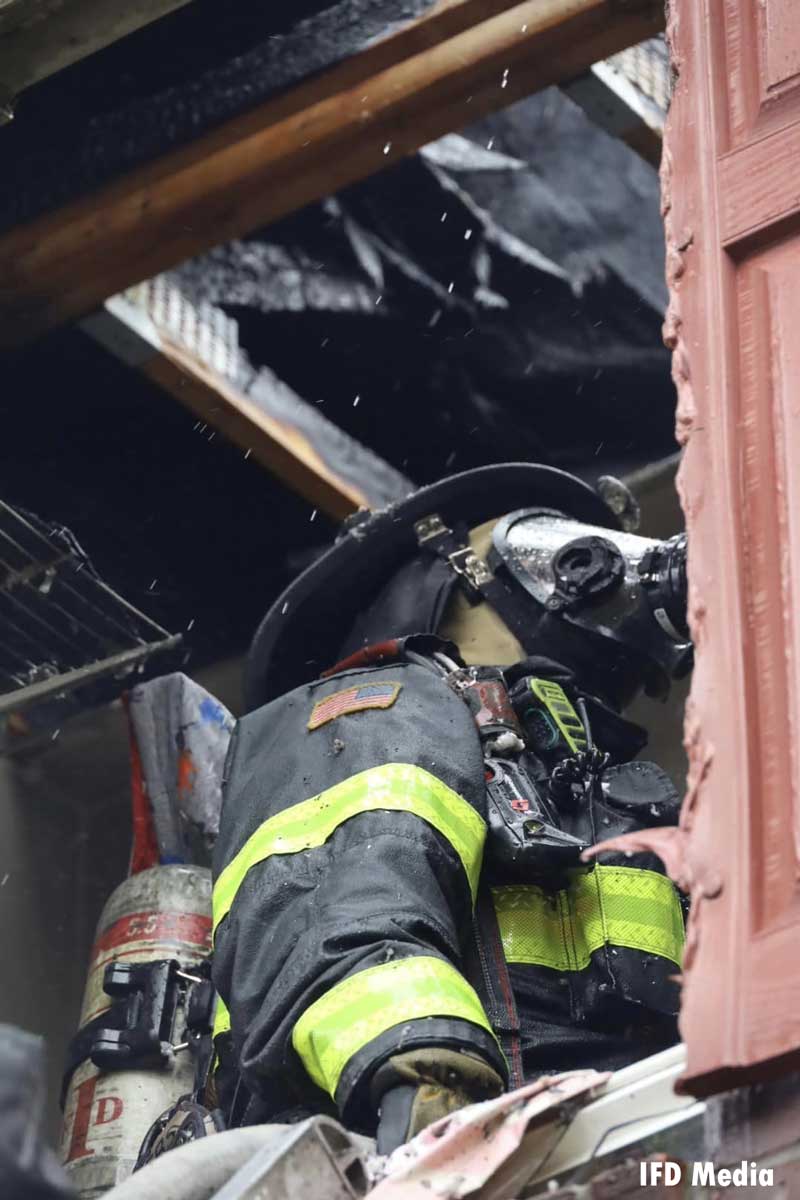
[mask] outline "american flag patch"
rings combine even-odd
[[[313,730],[342,715],[370,709],[387,709],[393,705],[403,684],[396,682],[377,682],[354,686],[337,692],[317,702],[313,708],[307,726],[308,730]]]

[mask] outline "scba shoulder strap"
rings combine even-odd
[[[462,525],[452,530],[438,513],[433,513],[415,522],[414,528],[420,552],[434,555],[446,564],[471,603],[486,602],[500,618],[526,651],[531,653],[535,647],[534,629],[536,623],[531,620],[531,605],[509,579],[504,579],[505,568],[494,569],[475,552],[469,544],[466,527]]]

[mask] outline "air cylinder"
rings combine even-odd
[[[176,1100],[193,1089],[195,1063],[186,1049],[168,1055],[166,1064],[158,1068],[102,1070],[87,1058],[73,1072],[65,1097],[61,1147],[62,1161],[81,1200],[95,1200],[132,1172],[143,1137],[154,1120]],[[105,968],[112,963],[144,963],[175,959],[183,969],[191,969],[209,954],[211,942],[211,881],[208,869],[186,864],[149,868],[126,879],[113,893],[101,913],[91,954],[79,1024],[81,1028],[110,1008],[113,999],[103,991]],[[180,1044],[186,1015],[180,1001],[172,1023],[171,1043]]]

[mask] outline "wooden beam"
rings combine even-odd
[[[548,85],[575,77],[595,62],[656,33],[663,25],[662,3],[611,0],[530,0],[510,6],[502,0],[445,0],[425,18],[346,63],[271,100],[98,191],[26,225],[12,229],[0,239],[0,348],[20,344],[59,324],[89,312],[110,295],[231,238],[245,234],[386,167],[422,145]]]
[[[601,62],[593,65],[588,72],[563,86],[562,90],[583,109],[593,122],[626,144],[654,167],[658,168],[661,160],[664,119],[665,114],[610,63]]]
[[[204,423],[247,451],[285,485],[302,496],[312,506],[338,522],[359,508],[369,508],[368,498],[361,490],[340,477],[328,466],[308,440],[286,423],[276,420],[226,382],[185,353],[179,346],[166,344],[143,368],[143,373],[178,400]]]
[[[370,501],[363,491],[337,474],[303,432],[267,412],[244,392],[237,382],[235,371],[216,367],[153,323],[147,314],[125,296],[115,296],[98,312],[83,322],[83,328],[98,342],[161,387],[197,416],[198,420],[234,443],[310,504],[337,521],[361,507],[370,507]]]

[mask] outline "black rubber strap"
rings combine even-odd
[[[376,1150],[379,1155],[387,1155],[408,1141],[410,1135],[412,1115],[417,1091],[417,1087],[410,1085],[399,1085],[386,1091],[380,1100],[380,1112],[376,1135]]]
[[[70,1081],[76,1069],[86,1060],[90,1058],[96,1034],[102,1029],[123,1029],[125,1024],[123,1015],[112,1006],[85,1024],[73,1037],[68,1044],[65,1060],[60,1097],[60,1105],[63,1110]]]
[[[467,978],[478,994],[490,1023],[495,1031],[508,1066],[510,1090],[519,1087],[524,1083],[521,1050],[520,1022],[490,888],[483,882],[479,888],[473,919],[473,930],[465,961]]]
[[[480,566],[486,568],[486,574],[481,570],[477,576],[471,574],[464,564],[468,557],[474,553],[469,545],[464,528],[452,530],[443,525],[441,531],[430,535],[420,541],[420,552],[433,554],[447,564],[464,592],[472,602],[485,601],[500,618],[526,651],[532,651],[534,647],[533,634],[537,623],[533,615],[533,605],[530,599],[526,599],[509,579],[504,579],[505,569],[493,570],[480,560]]]

